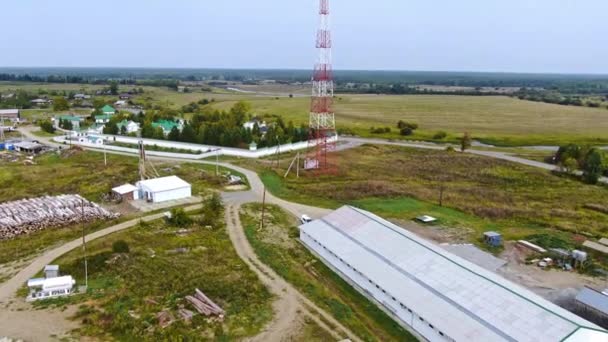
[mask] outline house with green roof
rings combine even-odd
[[[98,124],[105,124],[109,122],[112,117],[112,115],[108,114],[105,114],[101,115],[96,115],[95,118],[95,122]]]
[[[83,118],[81,117],[70,115],[63,115],[56,118],[56,125],[59,126],[59,122],[62,121],[67,121],[71,122],[73,130],[79,130],[80,128],[80,124],[83,120]]]
[[[168,120],[158,120],[160,121],[153,122],[152,125],[155,129],[159,127],[162,128],[163,132],[165,136],[169,134],[174,127],[181,131],[183,127],[184,126],[180,123],[174,121]]]
[[[103,114],[108,115],[113,115],[117,112],[116,111],[113,107],[109,105],[105,105],[101,110]]]

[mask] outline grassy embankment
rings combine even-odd
[[[264,230],[259,230],[261,204],[249,204],[243,207],[241,214],[241,219],[248,239],[261,261],[271,267],[282,277],[299,289],[302,293],[331,314],[343,324],[364,340],[369,341],[409,341],[416,340],[410,334],[398,325],[375,305],[354,289],[314,256],[302,245],[297,240],[298,232],[293,218],[276,206],[266,206],[266,218],[267,224]]]
[[[111,187],[120,185],[128,182],[133,183],[138,179],[138,158],[108,154],[108,167],[104,166],[103,153],[79,151],[70,156],[53,154],[48,154],[35,158],[36,165],[24,165],[20,163],[4,163],[0,165],[0,184],[8,184],[0,189],[0,203],[25,198],[37,197],[46,195],[79,194],[91,201],[100,203],[101,195],[109,191]],[[73,240],[81,234],[82,226],[69,226],[62,228],[54,228],[0,242],[0,264],[22,259],[58,244]],[[221,189],[225,185],[223,177],[215,177],[215,166],[191,163],[169,163],[153,162],[161,176],[175,174],[193,185],[193,195],[206,195],[211,191]],[[86,230],[90,232],[113,225],[117,220],[106,222],[95,222],[87,225]],[[238,173],[221,167],[220,173],[229,172],[242,176]]]
[[[340,171],[337,176],[326,176],[320,181],[315,181],[306,173],[298,180],[292,175],[285,180],[282,176],[285,170],[271,171],[251,161],[243,163],[256,167],[269,191],[278,196],[293,201],[331,208],[335,208],[343,204],[351,204],[374,212],[388,218],[409,220],[418,215],[427,214],[438,217],[440,225],[469,231],[468,239],[477,242],[483,231],[494,230],[504,233],[506,239],[519,239],[534,234],[545,233],[580,242],[582,235],[600,237],[608,233],[608,215],[597,210],[589,209],[589,205],[604,206],[608,191],[605,187],[586,185],[574,180],[554,175],[546,171],[504,161],[467,154],[420,150],[389,146],[366,145],[359,148],[338,152]],[[438,205],[440,190],[443,186],[443,206]],[[285,169],[289,162],[286,158],[281,164]]]
[[[203,339],[224,341],[240,339],[257,334],[272,317],[272,296],[237,255],[222,224],[209,229],[196,223],[185,227],[175,227],[159,220],[87,243],[88,256],[89,288],[86,295],[79,295],[61,300],[44,301],[35,304],[41,308],[51,305],[61,306],[75,304],[80,306],[75,318],[82,323],[75,336],[89,336],[102,339],[113,339],[125,341],[142,340],[172,340],[176,338],[191,340]],[[187,309],[195,311],[183,297],[193,294],[195,288],[199,288],[227,312],[223,322],[196,315],[190,324],[180,321],[177,311],[182,305]],[[74,275],[79,284],[83,284],[84,276],[82,251],[77,249],[55,260],[64,274]],[[160,328],[156,314],[166,309],[178,320],[166,328]],[[129,245],[129,253],[117,253],[111,246],[120,239]],[[178,231],[187,228],[187,233]]]

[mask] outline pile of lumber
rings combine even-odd
[[[198,312],[206,316],[218,316],[222,319],[225,313],[223,309],[222,309],[210,299],[201,291],[199,289],[195,289],[195,293],[194,296],[186,296],[186,300],[190,302]]]
[[[58,227],[101,219],[110,219],[118,217],[119,215],[108,211],[96,204],[85,199],[78,195],[61,195],[59,196],[48,196],[30,199],[26,199],[4,203],[0,204],[0,240],[9,239],[21,235],[27,234],[47,228],[52,227]]]

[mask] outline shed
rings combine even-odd
[[[154,202],[154,203],[180,199],[191,197],[191,185],[180,178],[176,176],[169,176],[141,181],[136,184],[139,192],[139,198],[144,199],[149,202]]]
[[[501,234],[498,233],[493,231],[488,231],[483,234],[484,238],[484,242],[489,245],[495,247],[501,246],[502,244],[502,238]]]
[[[43,145],[39,144],[39,143],[23,141],[23,142],[14,143],[13,145],[15,150],[22,152],[35,154],[40,152],[43,148]]]
[[[138,189],[136,186],[127,183],[118,187],[112,188],[112,192],[117,195],[120,196],[121,199],[126,200],[135,200],[139,199],[139,194]]]
[[[7,119],[13,121],[19,121],[20,117],[20,110],[18,109],[0,109],[0,120],[5,120]]]

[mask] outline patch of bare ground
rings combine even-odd
[[[62,308],[57,308],[42,310],[37,310],[30,304],[19,298],[14,300],[0,309],[0,331],[2,335],[15,339],[21,339],[34,342],[38,341],[71,340],[71,331],[78,327],[78,323],[70,319],[76,312],[76,306],[69,306]]]
[[[389,220],[395,224],[411,232],[428,240],[438,243],[465,243],[470,241],[471,237],[475,232],[473,229],[444,227],[440,225],[422,225],[410,220],[394,219]]]

